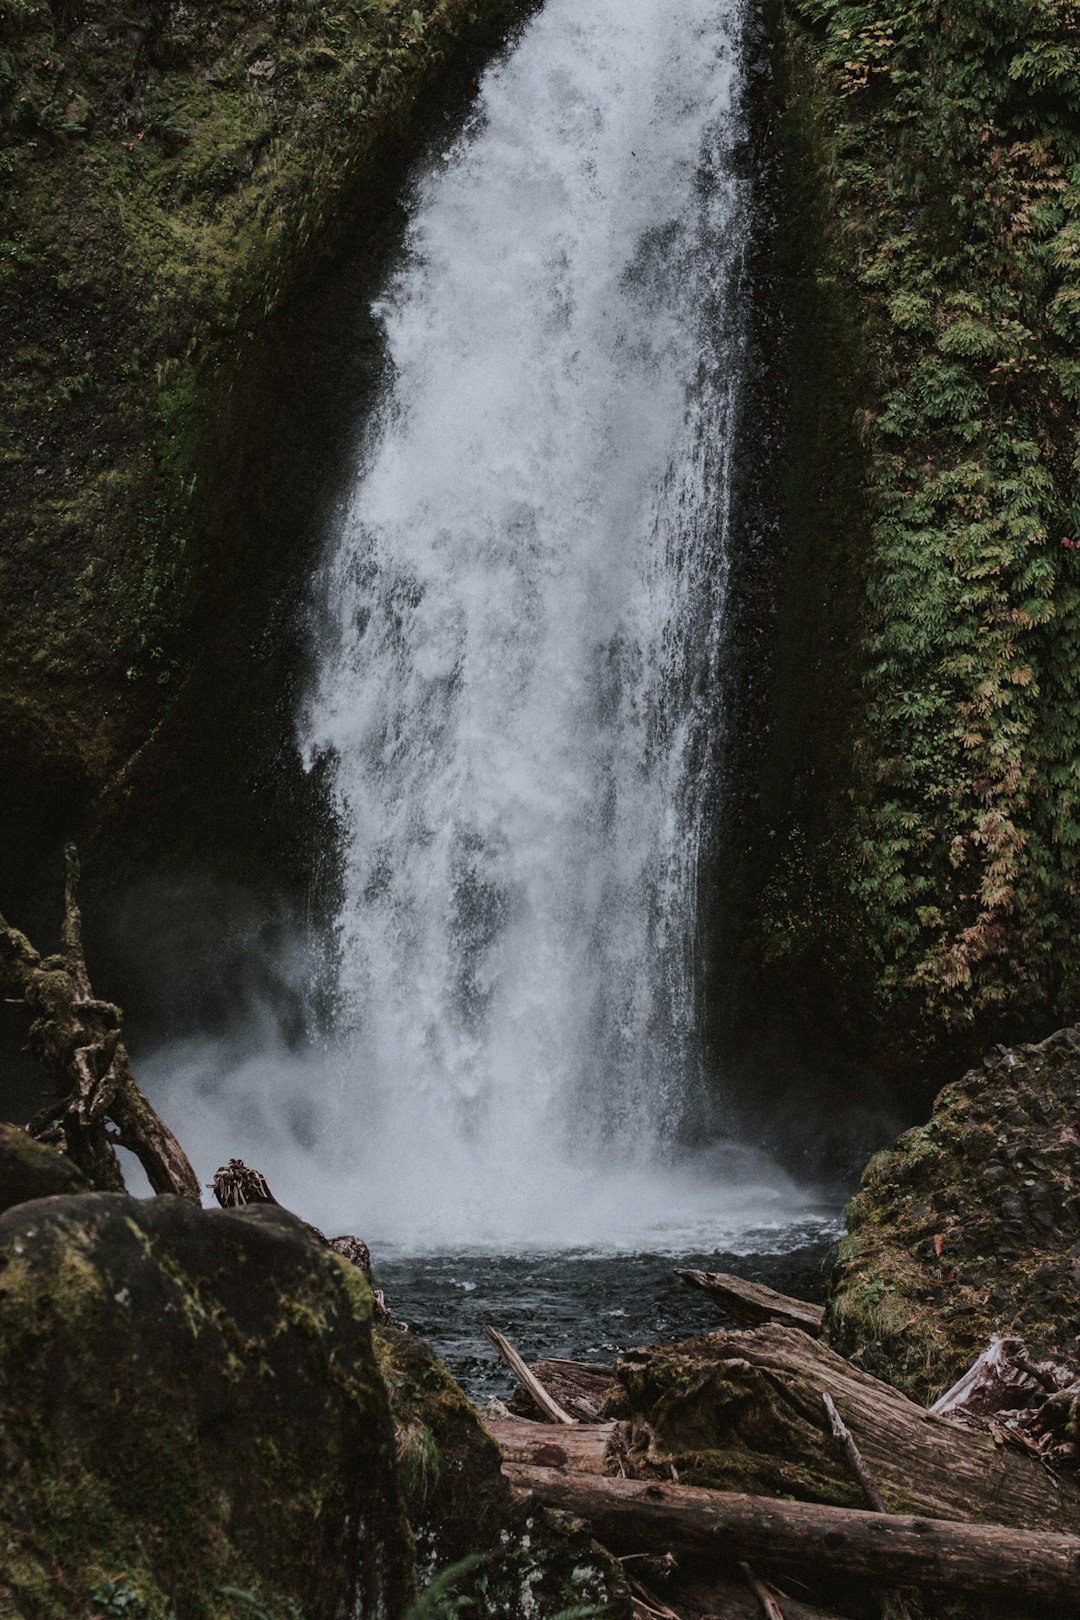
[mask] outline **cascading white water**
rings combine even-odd
[[[338,922],[336,1024],[338,1134],[368,1145],[421,1198],[445,1182],[489,1185],[502,1202],[557,1163],[655,1159],[677,1137],[698,1088],[694,951],[698,852],[713,790],[720,723],[715,675],[723,636],[730,456],[740,377],[740,269],[747,199],[731,158],[740,135],[740,0],[550,0],[505,59],[485,76],[474,118],[418,185],[404,260],[380,304],[389,367],[381,408],[361,447],[356,485],[324,580],[329,619],[304,739],[310,757],[331,750],[343,832],[344,902]]]

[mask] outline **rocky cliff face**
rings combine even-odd
[[[962,0],[943,11],[928,0],[906,0],[888,14],[847,0],[792,0],[770,7],[777,89],[774,106],[780,194],[775,272],[786,313],[787,445],[781,477],[786,558],[768,776],[783,783],[763,805],[761,947],[772,973],[796,997],[812,993],[817,1017],[851,1024],[889,1067],[931,1048],[972,1058],[989,1040],[1072,1015],[1078,972],[1075,935],[1077,730],[1075,680],[1080,602],[1077,361],[1080,59],[1072,10],[1051,0]]]
[[[259,410],[261,381],[252,344],[363,200],[416,101],[464,38],[513,15],[513,0],[244,0],[210,7],[155,0],[133,10],[114,0],[0,0],[0,471],[4,528],[0,548],[0,805],[11,826],[33,841],[51,795],[57,823],[69,826],[158,726],[199,652],[199,623],[218,590],[239,588],[260,566],[259,552],[237,559],[235,530],[220,521],[223,483],[244,482],[235,461],[243,419]]]

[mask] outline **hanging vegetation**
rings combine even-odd
[[[829,857],[856,951],[868,965],[880,1016],[901,1011],[930,1039],[1038,1009],[1059,1010],[1075,1000],[1080,964],[1073,928],[1080,838],[1080,440],[1078,436],[1080,304],[1080,8],[1057,0],[908,0],[890,9],[831,0],[793,0],[786,17],[788,56],[824,131],[834,264],[866,338],[868,375],[856,428],[865,450],[869,527],[858,654],[863,680],[855,725],[852,812]]]

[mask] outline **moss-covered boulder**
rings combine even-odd
[[[139,1202],[118,1193],[42,1199],[0,1216],[0,1612],[35,1620],[83,1620],[114,1612],[140,1620],[250,1620],[254,1613],[322,1620],[400,1616],[412,1595],[413,1551],[395,1479],[393,1423],[371,1348],[370,1293],[361,1273],[312,1243],[296,1220],[277,1207],[207,1213],[173,1197]]]
[[[833,1277],[825,1322],[829,1343],[920,1400],[931,1400],[959,1376],[995,1334],[1019,1334],[1032,1349],[1078,1362],[1080,1335],[1080,1029],[1067,1027],[1037,1045],[994,1048],[982,1065],[940,1093],[928,1124],[908,1131],[867,1166],[860,1191],[847,1210],[848,1230]]]
[[[36,1140],[20,1127],[0,1122],[0,1213],[17,1205],[36,1199],[83,1192],[87,1190],[85,1179],[75,1165],[61,1152]]]
[[[31,838],[52,795],[70,821],[152,731],[199,653],[199,629],[217,595],[266,563],[259,533],[239,538],[231,514],[243,500],[244,456],[233,429],[258,411],[263,382],[251,343],[326,252],[335,220],[365,210],[364,196],[416,103],[463,37],[514,12],[517,0],[239,0],[201,8],[183,0],[0,0],[0,509],[0,801]]]
[[[630,1595],[619,1564],[594,1541],[586,1524],[531,1502],[516,1502],[502,1473],[499,1449],[457,1384],[423,1339],[399,1330],[380,1328],[376,1334],[376,1354],[388,1389],[396,1426],[399,1467],[422,1576],[429,1581],[469,1558],[475,1561],[452,1582],[455,1595],[472,1600],[471,1612],[513,1620],[540,1620],[580,1608],[603,1612],[606,1620],[631,1620]]]

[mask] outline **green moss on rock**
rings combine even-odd
[[[412,1545],[397,1491],[391,1421],[370,1341],[370,1298],[345,1265],[312,1244],[296,1221],[277,1209],[206,1214],[173,1197],[141,1202],[111,1193],[23,1204],[0,1218],[0,1394],[4,1468],[0,1483],[0,1601],[31,1620],[88,1620],[117,1582],[131,1594],[128,1610],[150,1620],[241,1620],[252,1605],[228,1590],[250,1593],[271,1612],[295,1604],[307,1620],[332,1620],[343,1611],[401,1615],[412,1593]]]
[[[0,1213],[14,1206],[35,1199],[88,1191],[85,1179],[75,1165],[61,1152],[36,1140],[20,1127],[0,1122]]]
[[[766,953],[813,983],[815,954],[835,982],[834,1003],[858,1002],[892,1045],[957,1047],[1031,1018],[1069,1015],[1080,969],[1073,924],[1080,744],[1075,696],[1080,615],[1078,387],[1072,312],[1077,302],[1080,69],[1073,9],[1054,0],[967,0],[944,13],[928,0],[908,0],[891,12],[845,0],[788,0],[776,18],[782,154],[806,192],[807,264],[821,292],[807,327],[811,342],[838,336],[818,371],[825,396],[851,401],[846,427],[819,409],[795,420],[789,461],[806,483],[806,545],[821,562],[793,568],[837,704],[810,729],[825,741],[787,828],[780,826],[765,906]],[[815,480],[819,428],[827,428],[839,457],[833,495]],[[832,599],[819,603],[818,576],[833,579]]]
[[[847,1210],[848,1230],[832,1280],[826,1320],[828,1341],[844,1353],[921,1401],[931,1401],[962,1374],[995,1334],[1017,1334],[1036,1352],[1060,1356],[1073,1365],[1080,1350],[1080,1140],[1075,1126],[1080,1095],[1080,1031],[1069,1028],[1036,1045],[995,1049],[979,1067],[941,1092],[929,1123],[907,1132],[868,1164],[860,1191]]]
[[[247,341],[284,302],[324,249],[334,222],[463,34],[513,12],[514,0],[241,0],[228,6],[196,7],[184,0],[152,0],[133,11],[115,0],[49,5],[43,0],[1,0],[0,13],[0,325],[7,337],[0,358],[0,474],[4,488],[0,580],[0,752],[7,796],[23,808],[53,785],[73,809],[106,782],[149,734],[185,678],[200,600],[213,589],[215,558],[207,546],[225,415],[242,410]]]

